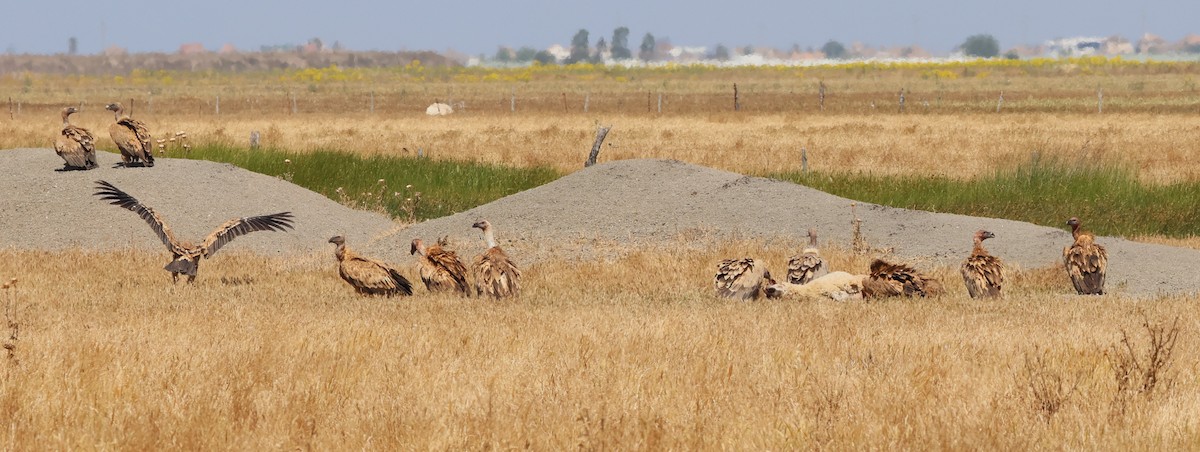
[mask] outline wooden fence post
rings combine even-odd
[[[819,83],[819,103],[820,111],[824,112],[825,108],[825,103],[826,87],[822,79]]]
[[[1103,93],[1102,88],[1098,88],[1097,90],[1098,104],[1098,113],[1102,113],[1103,111]]]
[[[595,164],[602,145],[605,138],[611,127],[612,126],[598,126],[596,137],[593,145],[585,164],[585,168]]]
[[[733,88],[734,110],[736,111],[740,111],[740,104],[738,92],[738,88],[736,82],[733,84]]]
[[[583,110],[586,114],[589,110],[590,94],[590,92],[585,94],[585,98],[583,108]]]
[[[658,96],[657,111],[658,114],[662,114],[662,110],[663,94],[659,92]]]
[[[1002,106],[1004,102],[1003,91],[1001,91],[999,95],[999,97],[996,109],[996,113],[1000,113]]]

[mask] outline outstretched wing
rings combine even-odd
[[[96,181],[97,185],[95,195],[100,196],[101,200],[107,201],[111,204],[133,211],[149,224],[156,234],[172,253],[179,254],[186,254],[169,227],[165,223],[159,214],[149,207],[142,204],[135,198],[117,188],[112,184],[106,181]]]
[[[208,235],[201,246],[205,257],[209,257],[230,241],[239,236],[258,231],[284,231],[293,228],[291,212],[282,212],[275,214],[236,219],[226,222]]]

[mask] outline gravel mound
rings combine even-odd
[[[50,250],[76,247],[97,250],[119,249],[133,247],[165,252],[163,245],[144,221],[132,212],[106,203],[93,195],[96,180],[106,180],[158,212],[181,240],[199,241],[229,219],[290,211],[295,215],[295,229],[287,232],[258,232],[233,240],[221,251],[248,250],[267,255],[327,254],[332,260],[332,246],[326,242],[334,235],[344,234],[353,242],[365,243],[394,229],[394,223],[384,215],[350,209],[321,195],[277,178],[252,172],[227,164],[182,159],[158,158],[153,168],[112,168],[120,159],[119,155],[103,152],[97,152],[99,168],[87,171],[54,172],[62,166],[62,160],[51,149],[17,149],[0,152],[0,166],[5,174],[0,183],[0,248],[42,249]]]
[[[464,240],[460,255],[474,255],[482,249],[479,232],[469,227],[478,218],[488,218],[497,230],[497,238],[519,262],[539,260],[548,254],[566,252],[585,258],[593,254],[593,244],[608,242],[642,243],[665,242],[708,234],[730,237],[792,237],[799,241],[810,227],[817,229],[823,243],[848,246],[852,233],[851,200],[788,182],[750,177],[677,161],[651,160],[623,160],[595,165],[540,187],[518,193],[462,213],[414,225],[398,233],[403,238],[386,243],[405,243],[412,237],[434,238],[449,234],[452,241]],[[973,232],[982,228],[998,235],[986,243],[992,253],[1025,269],[1059,264],[1063,248],[1072,242],[1070,231],[1008,220],[910,210],[860,203],[856,214],[863,220],[862,231],[872,247],[890,249],[901,259],[958,266],[970,251]],[[1108,287],[1110,291],[1138,295],[1200,291],[1200,279],[1193,274],[1200,265],[1200,252],[1188,249],[1134,242],[1112,237],[1100,237],[1097,241],[1108,249],[1110,260]]]
[[[329,257],[332,247],[325,242],[333,235],[345,234],[351,247],[399,264],[410,264],[409,243],[415,236],[430,241],[444,236],[467,259],[483,251],[481,236],[470,224],[485,217],[495,225],[498,240],[520,264],[527,265],[553,256],[580,259],[602,258],[624,245],[670,244],[694,237],[792,238],[798,243],[809,227],[818,229],[823,243],[844,246],[851,241],[852,201],[792,183],[745,176],[676,161],[628,160],[598,164],[542,186],[454,215],[400,228],[383,215],[353,210],[289,182],[219,163],[162,158],[154,168],[112,168],[120,156],[102,152],[97,154],[101,167],[92,171],[55,172],[63,163],[49,148],[0,151],[0,166],[7,174],[0,182],[0,248],[45,249],[117,249],[131,247],[161,250],[162,246],[141,219],[129,211],[105,204],[92,195],[95,180],[106,179],[161,213],[181,238],[199,240],[227,219],[292,210],[296,217],[296,229],[287,233],[263,232],[234,240],[226,249],[248,250],[268,255],[307,255],[312,259]],[[900,259],[956,266],[970,252],[972,232],[983,227],[998,235],[988,242],[989,251],[1025,269],[1056,265],[1071,238],[1068,231],[1015,221],[908,210],[860,203],[857,210],[865,237],[873,247],[891,249]],[[1109,291],[1133,294],[1200,292],[1200,279],[1193,274],[1200,265],[1200,251],[1102,237],[1097,240],[1110,251]]]

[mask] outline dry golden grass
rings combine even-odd
[[[0,379],[0,412],[7,421],[0,442],[11,449],[296,449],[446,449],[450,448],[623,449],[967,448],[972,449],[1182,449],[1200,441],[1200,382],[1193,298],[1138,299],[1068,297],[1064,277],[1053,269],[1025,271],[1007,301],[969,301],[952,269],[937,269],[953,293],[940,299],[862,303],[731,302],[710,296],[712,266],[723,256],[755,255],[779,266],[796,244],[784,241],[732,243],[709,248],[703,240],[691,240],[688,246],[626,250],[612,262],[549,262],[526,269],[526,291],[520,299],[496,303],[420,293],[411,299],[359,299],[336,276],[332,253],[289,262],[231,253],[213,258],[194,285],[170,286],[161,253],[0,251],[0,278],[19,277],[17,285],[0,293],[19,332]],[[1116,371],[1147,350],[1147,330],[1179,318],[1178,342],[1155,388],[1118,384]],[[863,269],[868,258],[829,250],[835,268]],[[1129,332],[1129,350],[1120,340]]]
[[[1197,130],[1190,116],[1142,114],[1103,115],[1033,113],[1017,115],[853,115],[716,113],[705,115],[638,116],[533,114],[491,115],[469,113],[452,118],[321,114],[201,118],[194,115],[145,118],[156,137],[184,129],[194,144],[215,142],[246,146],[251,131],[261,131],[263,145],[301,152],[324,148],[371,155],[415,154],[418,149],[433,158],[476,161],[521,166],[548,165],[565,172],[580,169],[593,140],[597,120],[614,126],[600,157],[604,160],[639,158],[671,158],[742,173],[758,174],[801,170],[801,149],[807,149],[809,168],[827,171],[857,171],[897,175],[946,175],[969,178],[1028,161],[1033,154],[1123,165],[1136,169],[1143,182],[1162,183],[1200,180],[1200,143],[1188,138]],[[0,121],[0,148],[49,145],[59,122],[48,115],[34,122]],[[76,123],[93,128],[102,148],[115,149],[105,130],[112,117],[96,112],[76,115]]]
[[[261,131],[264,145],[294,151],[332,149],[367,154],[396,154],[420,149],[435,158],[469,160],[517,165],[549,165],[567,172],[581,168],[599,123],[614,126],[600,159],[672,158],[747,174],[799,170],[801,149],[807,149],[811,168],[907,175],[947,175],[968,178],[1027,161],[1032,152],[1129,166],[1147,183],[1168,183],[1200,179],[1200,150],[1193,118],[1200,107],[1194,64],[1141,65],[1135,62],[1081,60],[1077,62],[1030,62],[900,66],[888,69],[864,63],[830,68],[745,68],[721,70],[681,67],[654,71],[616,68],[548,68],[494,72],[515,81],[489,81],[490,69],[328,69],[250,74],[137,72],[127,77],[109,78],[26,74],[0,79],[0,88],[8,88],[22,107],[20,114],[0,115],[0,148],[50,145],[59,125],[58,112],[64,105],[84,105],[74,121],[97,132],[101,148],[114,148],[105,131],[112,118],[100,106],[117,99],[126,102],[157,138],[184,129],[195,145],[215,142],[245,146],[251,131]],[[424,108],[436,100],[465,106],[449,118],[426,118]],[[732,112],[731,84],[739,83],[743,111]],[[817,86],[828,86],[825,111],[818,107]],[[1105,112],[1097,115],[1097,88],[1104,90]],[[898,89],[906,89],[906,111],[898,112]],[[995,113],[999,92],[1006,93],[1002,113]],[[658,112],[658,94],[663,94],[662,113]],[[517,111],[509,112],[514,94]]]

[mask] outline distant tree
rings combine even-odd
[[[526,63],[534,61],[538,52],[536,49],[526,46],[520,48],[516,51],[515,58],[517,62],[522,63]]]
[[[657,53],[655,37],[650,33],[646,33],[641,43],[638,58],[644,61],[654,61],[657,57],[656,53]]]
[[[571,64],[587,60],[589,56],[589,32],[585,29],[581,29],[572,37],[570,53],[564,64]]]
[[[628,43],[628,37],[630,32],[627,27],[619,27],[614,30],[611,43],[611,54],[613,59],[620,60],[625,60],[633,58]]]
[[[999,55],[999,43],[991,34],[979,34],[968,37],[961,46],[962,50],[966,55],[987,58],[991,58]]]
[[[608,51],[608,46],[604,38],[602,36],[598,41],[595,47],[595,51],[590,59],[591,63],[601,63],[605,60],[605,55]]]
[[[512,50],[506,47],[500,47],[493,58],[496,62],[507,63],[511,62],[514,58]]]
[[[742,50],[742,55],[746,55],[746,56],[754,54],[754,50],[753,46],[749,45],[745,45],[747,46],[742,47],[741,52]]]
[[[1005,53],[1004,56],[1005,59],[1014,60],[1019,60],[1020,56],[1018,52],[1014,49],[1011,49]]]
[[[713,57],[717,60],[722,61],[726,61],[730,59],[730,53],[728,48],[722,44],[718,44],[715,49]]]
[[[532,60],[541,64],[548,65],[556,64],[557,62],[556,58],[549,52],[545,50],[537,51]]]
[[[78,41],[76,37],[70,37],[68,41],[68,55],[76,55],[78,50]]]
[[[821,47],[821,52],[825,54],[826,58],[833,59],[840,59],[845,58],[847,53],[844,44],[834,40],[830,40]]]

